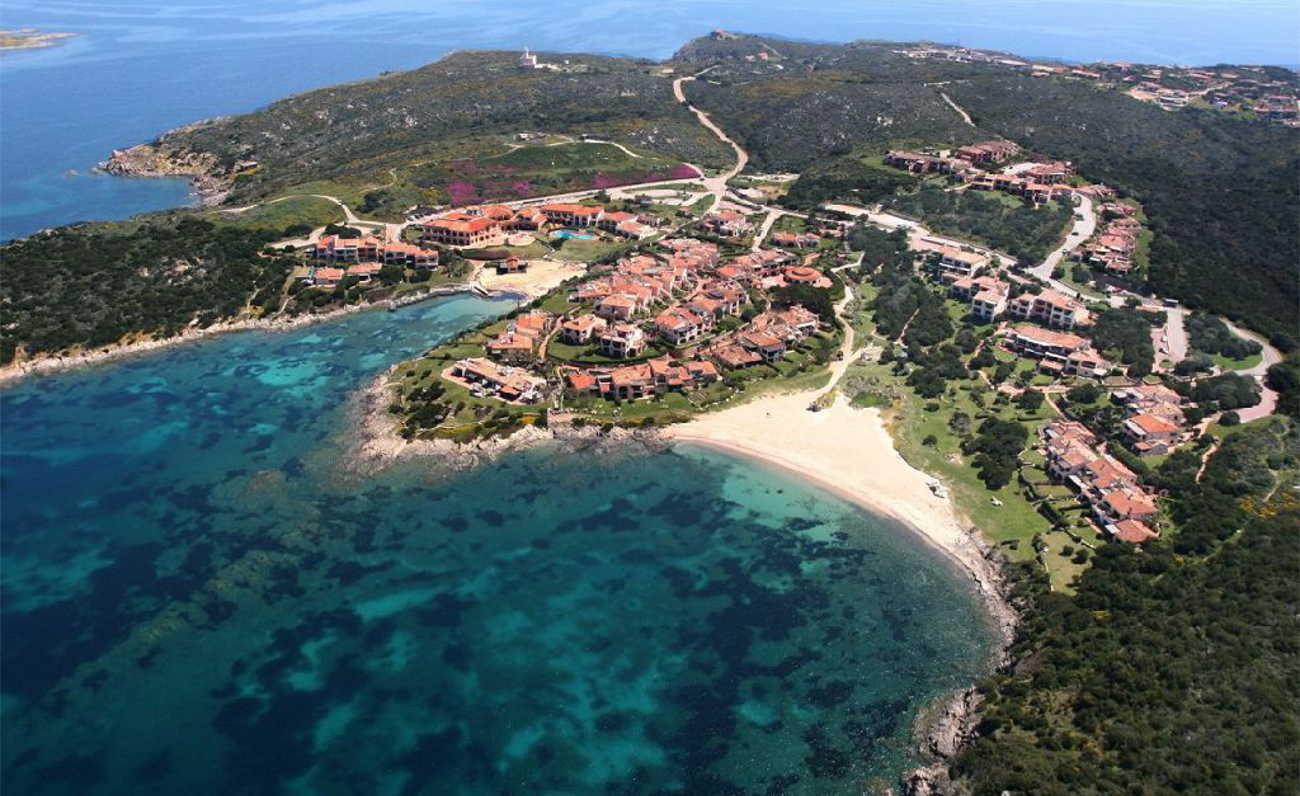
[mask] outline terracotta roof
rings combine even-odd
[[[1140,521],[1129,519],[1124,519],[1107,527],[1118,540],[1138,544],[1158,537],[1157,533]]]
[[[1179,430],[1178,426],[1174,425],[1163,418],[1150,414],[1139,414],[1129,418],[1129,422],[1136,426],[1143,432],[1147,434],[1173,433]]]

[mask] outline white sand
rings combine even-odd
[[[537,298],[546,294],[567,279],[585,274],[588,268],[582,263],[537,259],[528,261],[528,271],[521,273],[498,275],[490,262],[482,267],[478,273],[478,282],[486,289],[492,291],[522,293],[532,298]]]

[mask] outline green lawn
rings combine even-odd
[[[1256,354],[1240,360],[1230,358],[1222,354],[1216,354],[1212,357],[1215,364],[1225,370],[1243,370],[1255,367],[1262,361],[1262,354]]]
[[[1033,447],[1038,426],[1055,416],[1047,406],[1033,415],[1021,415],[1013,403],[998,407],[991,392],[984,397],[985,407],[977,406],[971,396],[969,381],[954,383],[955,395],[939,398],[940,410],[931,413],[924,410],[927,400],[921,398],[890,372],[890,365],[856,363],[850,367],[843,384],[875,383],[861,403],[883,404],[882,396],[893,395],[892,405],[885,410],[885,417],[899,453],[912,465],[945,481],[961,514],[1012,560],[1034,559],[1033,536],[1050,531],[1050,525],[1016,481],[996,491],[990,491],[978,477],[978,472],[960,449],[961,438],[949,427],[949,420],[959,411],[972,418],[972,426],[977,426],[981,416],[994,415],[1023,422],[1031,429],[1027,445]],[[1045,563],[1054,589],[1072,594],[1069,584],[1081,568],[1068,558],[1046,556]],[[1028,463],[1041,463],[1042,456],[1031,449],[1021,456]],[[922,444],[929,436],[937,441],[932,445]],[[1002,505],[994,505],[990,498],[997,498]],[[1065,489],[1058,497],[1071,494]]]
[[[591,262],[614,253],[630,249],[635,246],[636,242],[619,239],[607,239],[585,240],[570,238],[565,240],[554,256],[559,259],[580,262]]]

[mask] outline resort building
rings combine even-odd
[[[1156,415],[1143,413],[1134,415],[1123,422],[1123,429],[1126,439],[1139,454],[1166,454],[1177,445],[1181,432],[1180,427],[1167,419]]]
[[[956,152],[957,157],[969,161],[973,164],[1000,163],[1007,161],[1020,151],[1020,147],[1013,142],[1002,140],[994,140],[961,147]]]
[[[359,283],[365,284],[370,282],[374,276],[378,274],[383,268],[381,264],[374,262],[366,262],[348,266],[345,273],[347,277],[355,277]]]
[[[1079,303],[1051,289],[1043,289],[1038,294],[1024,293],[1009,300],[1006,310],[1011,317],[1026,320],[1033,320],[1053,327],[1071,329],[1090,322],[1090,318],[1086,309]]]
[[[626,323],[617,322],[610,325],[599,334],[599,347],[602,355],[614,358],[625,358],[638,355],[644,348],[646,343],[644,332],[637,326]]]
[[[937,267],[951,278],[971,277],[979,269],[989,264],[989,257],[972,251],[968,251],[954,247],[945,246],[939,249],[939,256],[936,262]]]
[[[471,216],[458,212],[423,224],[423,239],[435,243],[457,247],[476,247],[500,243],[503,239],[503,232],[500,225],[496,220],[483,215]]]
[[[697,313],[688,306],[677,306],[664,311],[655,318],[655,330],[660,337],[672,345],[678,346],[693,342],[713,328],[714,316],[710,313]]]
[[[782,358],[786,350],[786,342],[766,332],[749,330],[739,333],[736,338],[741,347],[756,354],[765,362],[773,362]]]
[[[439,262],[438,250],[425,248],[401,242],[389,242],[381,245],[379,251],[381,260],[384,264],[395,265],[412,268],[418,270],[428,270],[436,267]]]
[[[539,208],[548,222],[556,225],[572,227],[595,227],[602,217],[604,212],[603,207],[568,203],[552,203],[543,205]]]
[[[467,386],[475,395],[489,395],[510,403],[533,403],[541,398],[546,381],[521,369],[499,364],[485,358],[469,358],[457,362],[442,372],[442,376],[451,381]]]
[[[600,300],[595,309],[596,315],[614,321],[629,321],[641,308],[642,304],[637,296],[626,293],[612,294]]]
[[[741,237],[753,231],[753,225],[744,214],[731,210],[719,210],[706,216],[703,223],[709,230],[722,237]]]
[[[380,258],[380,241],[374,237],[366,236],[347,238],[336,235],[328,235],[322,237],[307,250],[310,257],[323,260],[355,262],[366,260],[376,260]]]
[[[971,299],[970,305],[971,313],[977,320],[987,323],[993,321],[1005,311],[1007,304],[1007,293],[991,289],[985,289],[975,294]]]
[[[561,326],[560,335],[562,341],[569,344],[578,345],[584,345],[591,342],[594,336],[605,328],[606,324],[605,320],[594,315],[581,315],[564,322]]]
[[[319,286],[334,286],[341,282],[345,275],[345,270],[341,268],[327,267],[313,269],[312,275],[312,284]]]

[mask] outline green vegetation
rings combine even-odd
[[[1037,209],[1023,203],[1009,204],[995,197],[978,192],[951,192],[935,188],[925,188],[916,193],[890,197],[882,203],[885,208],[922,219],[926,226],[937,232],[974,240],[1009,254],[1022,263],[1035,265],[1058,245],[1063,231],[1072,219],[1072,209],[1059,203],[1052,203]]]
[[[1269,367],[1266,373],[1266,384],[1279,393],[1277,411],[1300,420],[1300,353],[1294,352],[1284,360]]]
[[[920,178],[907,172],[883,165],[878,158],[870,159],[849,155],[813,165],[800,175],[781,202],[788,207],[803,209],[812,208],[825,201],[847,201],[864,205],[871,205],[902,191],[915,189],[920,183]]]
[[[530,196],[554,194],[695,175],[693,170],[674,160],[652,155],[632,156],[612,144],[575,142],[555,145],[530,145],[488,155],[429,163],[412,168],[406,178],[429,200],[461,205],[498,200],[511,200]]]
[[[572,61],[568,71],[519,70],[516,52],[460,52],[413,71],[387,74],[376,79],[325,88],[281,100],[257,112],[201,123],[166,134],[154,143],[164,154],[208,153],[215,158],[214,174],[232,178],[231,203],[243,203],[323,181],[341,181],[352,188],[352,202],[368,204],[377,215],[390,216],[411,203],[461,199],[472,185],[479,194],[504,195],[524,190],[518,174],[548,170],[546,147],[528,146],[511,154],[505,151],[517,132],[587,133],[671,160],[713,165],[728,163],[732,153],[671,98],[671,81],[655,74],[649,61],[584,55],[548,56]],[[632,162],[640,171],[653,171],[652,160]],[[256,168],[241,170],[237,164],[256,161]]]
[[[1154,349],[1151,338],[1152,326],[1164,322],[1163,316],[1146,313],[1130,308],[1113,308],[1101,312],[1096,316],[1093,327],[1086,331],[1097,349],[1113,361],[1126,365],[1128,375],[1140,378],[1152,372],[1154,361]]]
[[[1260,389],[1257,381],[1251,377],[1233,373],[1225,373],[1220,375],[1198,380],[1192,390],[1191,396],[1197,403],[1212,409],[1216,407],[1223,410],[1232,410],[1254,406],[1260,402]]]
[[[1261,343],[1235,335],[1220,318],[1202,313],[1192,312],[1185,318],[1185,326],[1191,347],[1197,351],[1219,356],[1218,363],[1229,369],[1248,367],[1255,363],[1245,364],[1246,360],[1260,357],[1262,350]]]
[[[237,213],[225,211],[210,211],[202,217],[218,225],[290,231],[297,227],[317,228],[344,221],[343,209],[337,204],[328,200],[311,197],[290,197],[281,200],[265,204]]]
[[[1174,113],[1077,81],[1004,76],[955,84],[945,88],[984,130],[1007,137],[1029,148],[1073,161],[1083,175],[1112,186],[1142,203],[1154,235],[1150,244],[1150,282],[1156,291],[1233,320],[1268,335],[1281,335],[1294,344],[1295,310],[1300,298],[1294,263],[1300,262],[1300,232],[1293,220],[1300,215],[1300,194],[1295,177],[1300,171],[1300,136],[1295,129],[1238,121],[1216,112],[1189,110]]]
[[[6,306],[6,324],[0,332],[0,363],[12,362],[21,346],[25,355],[55,352],[77,346],[104,346],[132,334],[147,333],[156,338],[172,337],[190,326],[205,327],[263,305],[278,309],[283,284],[295,264],[291,258],[262,255],[265,245],[280,236],[274,231],[217,225],[186,214],[160,215],[131,223],[114,225],[90,224],[66,227],[0,246],[7,278],[0,280],[0,302]]]
[[[1023,793],[1058,795],[1117,793],[1286,793],[1300,777],[1295,748],[1300,739],[1295,719],[1300,703],[1300,647],[1294,629],[1294,585],[1300,577],[1300,504],[1290,486],[1296,476],[1296,432],[1277,420],[1236,432],[1225,440],[1198,483],[1199,455],[1187,450],[1173,454],[1160,468],[1160,483],[1170,491],[1177,532],[1145,546],[1140,555],[1122,544],[1098,549],[1073,598],[1047,592],[1045,580],[1034,567],[1015,567],[1022,623],[1011,654],[1017,665],[980,685],[986,699],[976,741],[951,766],[959,785],[976,794]]]

